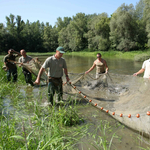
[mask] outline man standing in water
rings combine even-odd
[[[13,49],[9,49],[8,52],[8,56],[7,54],[4,58],[4,63],[6,67],[7,73],[7,80],[10,81],[11,79],[11,74],[13,77],[13,82],[16,82],[17,80],[17,75],[18,77],[17,72],[17,67],[15,63],[16,57],[21,56],[19,52],[17,52]],[[17,54],[14,54],[15,53]]]
[[[23,48],[21,51],[20,49],[20,55],[21,53],[22,57],[20,57],[18,62],[22,64],[20,66],[24,63],[29,63],[29,60],[30,62],[33,58],[27,55],[26,56],[26,52]],[[28,84],[28,83],[32,85],[30,86],[34,86],[34,85],[32,81],[32,74],[24,67],[22,67],[23,72],[25,79],[26,83]]]
[[[94,62],[92,67],[87,71],[84,73],[86,74],[90,72],[91,71],[96,67],[96,78],[99,78],[100,75],[104,73],[107,73],[108,72],[108,68],[107,64],[105,60],[100,57],[102,57],[100,53],[97,53],[97,58]]]
[[[150,59],[146,60],[143,62],[142,68],[139,71],[133,74],[133,76],[137,76],[138,74],[140,74],[144,72],[144,75],[143,78],[149,78],[150,79]],[[145,72],[144,71],[145,71]]]
[[[38,74],[37,78],[35,82],[35,84],[39,84],[40,82],[40,78],[42,74],[45,69],[49,68],[48,77],[49,77],[48,90],[48,95],[49,103],[50,101],[53,106],[53,97],[56,91],[58,99],[58,101],[62,100],[63,91],[62,86],[62,81],[63,71],[64,69],[64,74],[65,72],[67,83],[69,80],[67,68],[66,62],[64,58],[62,58],[64,52],[64,48],[62,47],[58,47],[56,50],[56,51],[55,55],[52,56],[47,58],[41,68]]]

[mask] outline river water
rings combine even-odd
[[[113,145],[111,149],[118,150],[139,150],[143,149],[139,147],[142,147],[146,149],[149,145],[150,148],[150,143],[149,139],[145,138],[138,133],[136,133],[127,127],[126,126],[122,127],[123,126],[115,128],[117,127],[118,121],[114,119],[104,112],[101,111],[92,106],[89,105],[88,107],[83,107],[79,109],[81,114],[82,114],[85,119],[87,123],[92,123],[94,128],[100,124],[100,120],[107,120],[113,128],[113,132],[117,132],[118,136],[120,137],[120,141],[115,139],[113,140],[112,145]],[[109,72],[112,73],[118,74],[131,75],[141,69],[142,63],[143,62],[134,62],[133,60],[125,59],[121,59],[113,57],[114,56],[105,58],[104,55],[102,58],[106,60],[109,68]],[[88,70],[92,65],[96,57],[90,56],[69,56],[64,54],[63,56],[66,60],[68,69],[68,72],[75,73],[82,73]],[[87,149],[93,150],[97,149],[87,143],[86,142],[86,138],[82,140],[87,144],[84,144],[78,145],[79,150],[80,149]],[[38,56],[41,61],[44,62],[44,60],[49,56]],[[37,90],[35,86],[33,92],[37,93],[38,89]],[[95,73],[95,68],[94,70],[90,73]],[[138,138],[140,139],[142,140],[138,140]],[[97,117],[92,117],[95,116]]]
[[[123,128],[121,127],[116,128],[115,126],[118,124],[118,121],[114,119],[104,112],[101,111],[92,106],[89,105],[88,107],[83,107],[79,109],[81,114],[86,118],[87,123],[92,123],[94,128],[100,124],[100,120],[105,120],[109,121],[111,126],[112,126],[114,131],[112,132],[117,132],[121,140],[119,141],[114,139],[112,143],[112,145],[113,145],[111,149],[124,150],[139,150],[143,149],[139,147],[141,147],[145,148],[150,147],[150,143],[149,139],[145,138],[138,133],[136,133],[127,127],[125,125]],[[113,57],[114,56],[105,58],[103,55],[102,58],[106,60],[109,68],[109,72],[111,73],[127,75],[131,75],[139,70],[142,66],[142,62],[134,62],[133,60],[127,59],[121,59]],[[64,54],[63,56],[67,62],[68,72],[75,73],[82,73],[88,70],[92,65],[94,61],[95,59],[96,61],[96,55],[95,57],[91,56],[75,56],[71,55],[69,56]],[[97,149],[93,147],[88,144],[82,144],[77,147],[80,149],[89,149],[93,150]],[[44,61],[48,56],[42,56],[40,57],[38,56],[43,63]],[[95,73],[95,68],[94,70],[90,73]],[[82,141],[86,143],[86,139],[82,139],[84,140]],[[143,76],[142,74],[139,76]],[[35,90],[37,93],[36,89]],[[95,116],[97,117],[92,117]]]

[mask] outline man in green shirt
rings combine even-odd
[[[8,53],[4,58],[4,65],[6,66],[7,74],[7,80],[10,81],[11,79],[11,74],[13,77],[13,82],[16,82],[17,80],[17,75],[18,77],[17,72],[17,67],[15,63],[16,59],[16,57],[21,56],[21,55],[18,51],[17,53],[14,49],[10,49],[9,48]],[[14,54],[15,53],[17,54]]]
[[[58,101],[62,100],[63,91],[62,86],[62,81],[63,71],[64,69],[64,74],[65,72],[67,83],[69,80],[67,68],[66,62],[64,58],[62,58],[64,52],[64,48],[62,47],[58,47],[56,50],[56,51],[55,55],[52,56],[47,58],[41,68],[38,74],[37,78],[35,82],[35,84],[39,84],[40,82],[40,78],[42,74],[45,69],[49,68],[48,77],[49,77],[48,90],[48,98],[52,105],[53,105],[53,97],[56,91],[58,97]]]

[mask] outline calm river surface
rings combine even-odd
[[[117,121],[104,112],[102,112],[94,107],[89,105],[87,109],[87,107],[79,109],[81,114],[83,114],[84,118],[86,118],[86,122],[88,123],[92,123],[94,128],[100,124],[100,120],[105,120],[109,121],[111,126],[115,129],[114,130],[113,132],[117,132],[117,134],[120,138],[120,141],[115,139],[113,141],[113,145],[111,149],[116,150],[139,150],[143,149],[139,147],[141,147],[145,148],[150,147],[150,140],[143,137],[138,133],[133,132],[133,131],[126,127],[118,127],[116,130]],[[125,59],[120,59],[113,57],[106,58],[103,56],[102,58],[106,60],[109,68],[109,72],[112,73],[120,74],[131,75],[139,70],[142,66],[142,62],[135,62],[131,60]],[[66,60],[68,69],[68,72],[75,73],[82,73],[86,71],[92,66],[93,62],[96,58],[96,55],[95,57],[85,56],[86,57],[78,56],[68,56],[64,54],[63,56]],[[85,145],[80,145],[79,144],[78,149],[88,150],[86,149],[95,150],[95,148],[87,144],[83,144]],[[48,56],[38,56],[43,63]],[[95,68],[94,70],[90,73],[95,73]],[[82,141],[86,143],[86,139],[82,139],[84,140]],[[143,140],[141,141],[136,137],[138,137]],[[147,142],[142,142],[145,141]]]
[[[135,72],[137,72],[142,66],[142,62],[135,62],[131,60],[127,59],[119,59],[112,56],[113,57],[106,58],[102,56],[102,58],[106,60],[109,68],[109,72],[112,73],[120,74],[131,75]],[[84,56],[69,56],[64,54],[63,57],[66,61],[68,69],[68,72],[75,73],[82,73],[88,70],[93,64],[94,60],[98,59],[96,57]],[[46,58],[50,56],[37,56],[41,59],[39,60],[45,61]],[[95,69],[91,72],[91,73],[95,73]]]

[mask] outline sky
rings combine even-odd
[[[117,9],[119,7],[124,3],[127,5],[133,4],[135,7],[139,0],[0,0],[0,23],[6,24],[6,16],[10,17],[8,15],[13,14],[16,18],[18,14],[25,23],[28,19],[31,22],[37,22],[35,21],[39,20],[41,24],[43,22],[45,25],[48,21],[50,25],[54,26],[57,21],[57,17],[61,17],[63,21],[64,16],[65,17],[71,17],[76,16],[77,13],[85,13],[86,15],[95,13],[98,14],[104,13],[104,12],[108,14],[109,18]]]

